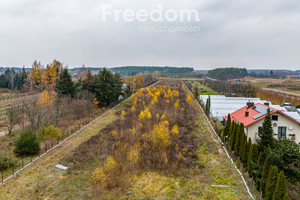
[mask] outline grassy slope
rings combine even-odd
[[[109,113],[98,120],[92,125],[57,148],[25,170],[9,181],[2,186],[0,186],[0,199],[48,199],[83,199],[84,190],[88,181],[84,181],[85,175],[82,174],[66,179],[68,174],[64,171],[56,170],[54,167],[62,158],[68,155],[82,143],[86,141],[93,136],[99,133],[102,128],[116,119],[115,112],[122,110],[128,101],[127,99],[124,103],[114,109],[113,112]]]

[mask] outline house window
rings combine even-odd
[[[258,134],[262,128],[262,126],[258,126]]]
[[[286,127],[278,127],[278,139],[283,138],[287,137],[286,136]]]
[[[272,120],[274,121],[278,121],[278,115],[272,115]]]

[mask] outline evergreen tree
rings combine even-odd
[[[59,76],[59,78],[56,85],[56,92],[57,92],[59,96],[68,95],[73,97],[75,93],[75,89],[74,84],[72,80],[72,78],[68,70],[69,69],[63,69],[62,73]]]
[[[255,144],[251,144],[248,157],[247,164],[247,169],[250,176],[253,176],[253,170],[255,170],[258,158],[258,154],[257,145]]]
[[[296,167],[292,167],[292,165],[300,166],[300,145],[298,144],[292,144],[290,140],[285,138],[278,140],[274,140],[274,145],[272,148],[268,147],[264,153],[268,156],[272,164],[277,166],[280,171],[283,170],[285,174],[291,182],[298,182],[299,179],[300,181],[300,170]]]
[[[234,150],[235,143],[237,131],[238,124],[237,123],[233,123],[233,127],[230,139],[230,142],[231,150]]]
[[[260,137],[260,141],[258,141],[258,148],[259,150],[264,152],[266,148],[274,146],[273,145],[273,139],[274,141],[273,134],[272,122],[271,120],[270,109],[268,109],[268,112],[264,119],[262,126],[258,133],[259,137]]]
[[[275,191],[276,186],[277,182],[278,174],[278,170],[277,166],[271,166],[270,172],[269,172],[265,188],[265,198],[263,199],[268,200],[272,200],[274,191]]]
[[[21,134],[20,138],[16,141],[15,146],[14,153],[18,154],[16,155],[19,156],[31,156],[36,155],[39,153],[40,149],[40,145],[38,137],[32,131],[28,130],[26,130]]]
[[[229,112],[227,119],[224,130],[223,131],[223,137],[225,142],[226,142],[230,132],[231,121],[231,117]]]
[[[206,101],[206,107],[205,111],[207,116],[211,115],[210,114],[211,104],[210,98],[210,94],[208,98]]]
[[[261,186],[260,190],[262,193],[263,199],[265,196],[265,186],[267,181],[268,175],[270,170],[271,164],[269,157],[265,160],[265,162],[264,163],[262,175],[261,182]]]
[[[235,144],[234,150],[236,151],[234,151],[236,156],[239,156],[240,143],[242,130],[241,129],[243,128],[241,124],[239,124],[237,128],[236,135],[235,143],[234,146]]]
[[[252,142],[251,143],[251,138],[249,138],[247,143],[246,141],[245,143],[243,153],[243,157],[242,159],[243,165],[246,169],[247,165],[248,157],[250,149]]]
[[[284,173],[285,172],[281,171],[278,177],[276,186],[273,196],[273,200],[281,200],[286,197],[287,192],[287,188],[286,181],[284,174]]]
[[[255,178],[255,185],[258,191],[259,189],[260,191],[262,180],[262,175],[264,160],[264,156],[262,152],[260,152],[259,155],[258,159],[258,163],[256,164],[254,164],[253,175]]]
[[[246,142],[247,138],[244,131],[244,125],[242,122],[241,127],[241,131],[240,135],[241,139],[240,138],[239,152],[239,156],[242,161],[243,152],[244,144]]]
[[[243,146],[242,154],[241,158],[241,162],[242,162],[244,167],[246,167],[247,155],[248,151],[247,153],[247,145],[248,147],[247,143],[248,143],[246,139],[245,140]]]
[[[289,196],[286,192],[286,194],[283,199],[284,200],[290,200]]]
[[[258,164],[259,166],[263,166],[265,159],[262,151],[261,153],[260,151],[258,159]]]
[[[24,66],[22,70],[19,74],[20,74],[19,77],[20,77],[18,82],[17,83],[17,89],[20,89],[18,90],[22,89],[24,84],[25,84],[27,77],[27,71],[26,73]]]
[[[7,169],[13,164],[17,161],[13,159],[5,156],[4,154],[0,153],[0,172],[2,172]]]
[[[95,92],[98,103],[99,101],[99,106],[107,106],[114,101],[116,101],[118,98],[122,93],[122,82],[120,78],[120,75],[118,74],[113,75],[110,71],[105,68],[101,71],[95,76],[95,83],[94,88],[95,86]]]
[[[90,92],[94,92],[94,77],[91,72],[90,70],[87,70],[86,74],[83,80],[83,84],[82,87],[83,90],[88,90]]]

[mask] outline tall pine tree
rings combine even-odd
[[[273,195],[273,200],[280,200],[284,199],[287,194],[287,187],[286,180],[284,174],[284,173],[285,172],[281,171],[278,177],[276,185],[275,191]]]
[[[277,166],[271,166],[270,172],[269,172],[265,188],[265,195],[264,199],[267,200],[272,200],[274,191],[275,191],[276,186],[277,182],[278,174],[278,170]]]
[[[73,97],[75,94],[75,89],[74,84],[72,80],[72,78],[68,70],[69,69],[63,69],[62,73],[59,76],[58,80],[56,84],[56,88],[55,89],[59,96],[68,95]]]
[[[247,138],[244,131],[244,125],[242,122],[241,127],[241,131],[240,135],[241,133],[240,138],[241,136],[239,147],[239,156],[242,161],[243,152],[244,144],[247,140]]]
[[[259,134],[260,139],[258,142],[258,147],[259,151],[263,151],[264,152],[269,146],[272,147],[273,145],[273,140],[274,140],[273,136],[272,119],[271,121],[270,109],[268,109],[268,112],[264,119],[262,126],[259,130],[258,134]]]
[[[258,154],[257,145],[255,144],[251,144],[248,157],[247,164],[247,169],[250,176],[253,176],[253,170],[255,170],[255,166],[257,163],[258,158]]]
[[[236,156],[239,156],[240,143],[241,141],[240,142],[242,135],[242,124],[239,124],[237,128],[235,143],[234,146],[235,144],[234,150],[236,151],[234,151]]]
[[[252,143],[251,141],[251,137],[250,139],[249,137],[248,142],[245,142],[244,147],[242,159],[243,166],[246,168],[247,166],[247,162],[250,149]]]
[[[231,150],[234,150],[236,136],[237,128],[238,124],[234,122],[233,124],[232,122],[232,127],[231,131],[232,129],[230,136],[230,142]]]
[[[261,183],[260,191],[262,192],[262,196],[265,197],[265,187],[267,180],[271,165],[271,163],[269,157],[265,160],[263,168],[262,176],[261,181]]]
[[[223,131],[223,137],[225,142],[226,142],[230,132],[231,121],[231,117],[229,113],[227,119],[224,130]]]
[[[258,159],[258,163],[256,164],[254,164],[253,175],[255,178],[255,185],[258,191],[259,189],[260,191],[262,180],[262,175],[264,160],[264,156],[262,152],[260,152],[259,155]]]
[[[206,99],[206,107],[205,111],[207,116],[210,116],[211,103],[210,96],[209,94],[207,101]]]
[[[99,103],[99,106],[107,106],[118,99],[118,98],[122,93],[122,82],[119,74],[114,74],[105,68],[101,71],[95,76],[95,91],[96,97]]]

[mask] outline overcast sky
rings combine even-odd
[[[300,70],[300,0],[294,0],[197,0],[150,0],[85,0],[0,0],[0,66],[31,66],[34,60],[40,60],[44,65],[56,58],[71,67],[78,67],[82,65],[98,67],[108,67],[134,65],[149,66],[188,66],[197,69],[212,69],[218,67],[268,68]],[[144,8],[148,13],[160,7],[164,15],[170,9],[177,11],[183,9],[196,10],[200,20],[170,22],[165,19],[159,22],[154,22],[149,19],[145,22],[141,22],[135,18],[132,22],[123,21],[121,14],[118,23],[114,16],[108,14],[105,22],[103,18],[103,6],[110,6],[113,10],[109,11],[113,14],[115,9],[139,11]],[[156,31],[142,32],[140,27],[200,27],[200,31],[176,31]]]

